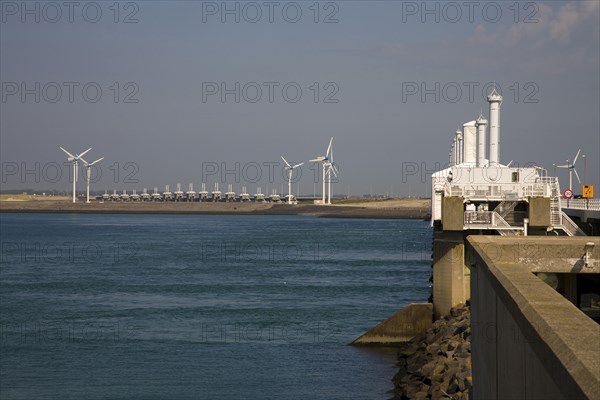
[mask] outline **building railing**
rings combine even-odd
[[[558,182],[558,178],[553,176],[542,176],[538,178],[541,183],[553,184],[557,184]]]
[[[561,199],[561,208],[575,209],[579,210],[583,210],[600,211],[600,199]]]
[[[538,182],[530,184],[503,184],[483,185],[461,184],[454,184],[447,182],[444,188],[445,196],[472,198],[488,198],[512,200],[522,199],[528,197],[551,197],[551,184],[544,182]]]
[[[492,225],[493,215],[492,211],[464,211],[464,225],[468,226],[472,224],[485,225]]]
[[[473,211],[469,210],[464,212],[464,225],[467,229],[470,228],[486,229],[509,230],[515,231],[516,230],[522,230],[522,227],[512,226],[507,222],[495,211]]]

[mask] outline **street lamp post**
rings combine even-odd
[[[582,157],[584,161],[584,172],[583,177],[584,177],[583,181],[583,185],[586,185],[586,178],[587,162],[586,155],[582,155]]]

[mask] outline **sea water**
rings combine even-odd
[[[396,359],[393,349],[351,347],[348,343],[408,303],[426,301],[429,295],[431,232],[427,222],[414,220],[332,219],[303,216],[56,214],[4,214],[0,214],[1,252],[0,277],[0,398],[7,399],[380,399],[389,397]]]

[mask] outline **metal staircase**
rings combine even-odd
[[[559,185],[557,180],[553,180],[551,184],[552,188],[550,209],[551,207],[551,224],[553,228],[557,228],[562,230],[569,236],[587,236],[568,215],[562,211],[560,202],[561,200],[561,195]]]
[[[559,197],[555,196],[552,196],[551,201],[550,207],[551,209],[551,225],[557,227],[561,225],[561,220],[562,215],[560,205],[560,201]]]
[[[476,229],[497,230],[502,236],[514,236],[518,235],[517,231],[522,231],[521,227],[512,226],[499,214],[495,211],[465,211],[464,216],[464,224],[466,229]]]
[[[493,225],[497,227],[511,228],[512,227],[509,223],[505,221],[501,214],[495,211],[493,211],[492,217]],[[497,229],[498,233],[503,236],[517,236],[517,232],[513,229]],[[512,209],[514,209],[514,205],[513,204]]]
[[[516,201],[504,200],[493,210],[496,212],[504,219],[505,218],[513,211],[518,204],[520,202]]]
[[[519,202],[510,200],[502,200],[494,210],[492,219],[495,226],[508,228],[512,226],[504,219],[511,214],[510,213],[514,211]],[[512,229],[497,229],[498,233],[503,236],[516,236],[517,232]]]

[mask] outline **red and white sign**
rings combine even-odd
[[[570,199],[573,197],[573,191],[571,189],[568,189],[564,190],[563,194],[565,198]]]

